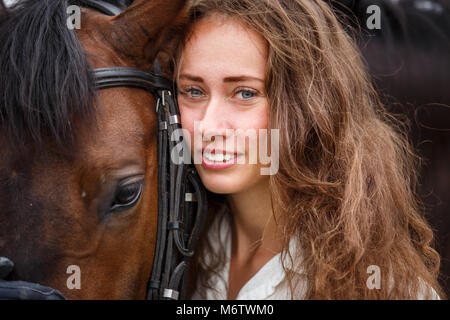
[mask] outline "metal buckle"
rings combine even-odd
[[[161,95],[162,97],[162,105],[165,106],[166,106],[166,102],[165,97],[166,93],[170,96],[172,96],[171,92],[168,90],[163,90]]]
[[[161,98],[158,98],[156,106],[156,113],[158,113],[161,101]]]
[[[166,298],[172,299],[174,300],[178,300],[179,296],[179,292],[175,290],[166,288],[163,292],[163,297]]]
[[[192,193],[185,193],[185,201],[188,202],[196,202],[197,200],[196,194]]]
[[[177,115],[173,115],[169,117],[169,121],[170,125],[177,124],[181,123],[180,122]]]

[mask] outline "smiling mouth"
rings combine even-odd
[[[203,150],[202,155],[202,165],[207,168],[212,169],[225,169],[232,166],[237,163],[237,159],[244,154],[238,153],[230,153],[225,151],[211,150]]]
[[[226,154],[220,153],[215,154],[217,153],[204,152],[203,155],[204,158],[209,161],[214,162],[227,162],[235,158],[236,156],[235,154],[225,153]]]

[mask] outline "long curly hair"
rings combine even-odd
[[[433,233],[422,214],[422,209],[416,193],[419,158],[413,151],[407,137],[407,129],[398,118],[386,111],[372,85],[359,51],[327,3],[319,0],[193,0],[191,8],[190,27],[174,48],[175,62],[172,69],[175,80],[184,46],[196,21],[214,14],[227,18],[237,19],[263,36],[269,48],[266,88],[270,102],[269,128],[280,129],[279,172],[270,177],[273,211],[284,240],[282,255],[285,261],[302,261],[292,267],[283,266],[290,285],[292,298],[313,299],[412,299],[432,297],[431,287],[443,298],[443,293],[437,281],[440,257],[432,247]],[[192,267],[191,286],[212,286],[208,281],[224,263],[224,250],[212,250],[211,240],[205,233]],[[380,289],[368,289],[368,266],[378,266],[382,276]],[[211,217],[216,219],[218,206],[227,206],[221,196],[211,195],[216,205],[211,206]],[[308,288],[300,294],[295,274],[303,274]],[[288,250],[291,239],[295,239],[299,251],[293,255]],[[207,226],[205,232],[211,232]]]

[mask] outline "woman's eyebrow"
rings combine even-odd
[[[204,82],[203,78],[200,77],[187,74],[181,74],[179,77],[179,79],[185,79],[197,82]]]
[[[238,76],[232,76],[224,78],[223,80],[225,83],[232,82],[237,82],[248,81],[250,80],[262,82],[264,83],[264,79],[263,79],[256,77],[244,75],[240,75]],[[195,76],[188,74],[182,74],[178,77],[181,79],[185,79],[197,82],[204,82],[203,78],[196,76]]]
[[[255,81],[259,81],[264,83],[264,79],[262,79],[257,77],[242,75],[240,76],[236,76],[228,77],[224,78],[224,82],[239,82],[252,80]]]

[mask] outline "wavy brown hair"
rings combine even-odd
[[[266,88],[270,101],[270,128],[280,128],[279,172],[270,178],[273,212],[284,239],[283,256],[299,261],[287,251],[290,239],[296,238],[302,261],[294,268],[305,275],[307,286],[306,294],[296,295],[298,288],[292,270],[284,266],[293,298],[316,299],[402,299],[431,298],[431,290],[425,290],[424,284],[431,285],[443,299],[444,295],[437,282],[440,258],[432,247],[433,233],[421,213],[422,209],[416,194],[418,158],[412,150],[407,137],[407,129],[401,121],[386,111],[373,88],[357,47],[325,2],[308,0],[194,0],[191,7],[190,26],[182,41],[177,42],[175,57],[179,61],[185,44],[196,21],[210,15],[237,19],[263,36],[269,44],[268,71],[266,78]],[[201,286],[210,286],[207,279],[223,265],[224,252],[213,252],[206,234],[202,239],[200,254],[196,256],[192,274],[194,283]],[[367,269],[372,264],[381,269],[381,289],[368,290],[366,283],[369,276]],[[212,217],[218,206],[212,206]],[[178,66],[174,63],[174,77]]]

